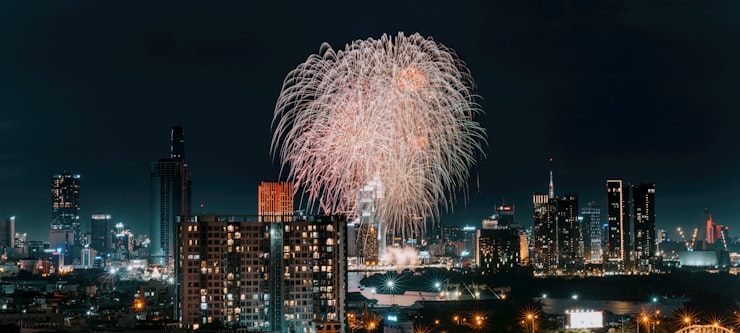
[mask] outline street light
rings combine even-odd
[[[392,306],[395,305],[394,300],[394,281],[392,280],[388,280],[386,284],[389,289],[390,289],[391,295],[391,304]]]
[[[535,320],[537,317],[536,315],[532,313],[528,313],[526,316],[527,319],[531,321],[531,325],[532,333],[536,332],[535,331]]]
[[[649,319],[648,316],[643,314],[642,319],[645,322],[646,328],[648,332],[649,333],[650,329],[649,323]]]

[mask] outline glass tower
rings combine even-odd
[[[174,267],[176,237],[177,233],[176,222],[177,217],[181,216],[184,220],[190,215],[191,199],[191,185],[190,172],[184,158],[184,131],[182,127],[173,127],[171,134],[170,157],[150,164],[150,207],[152,220],[150,224],[150,247],[152,263],[168,268]]]

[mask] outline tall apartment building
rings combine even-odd
[[[292,332],[305,333],[314,332],[317,327],[331,323],[346,326],[344,309],[346,301],[346,219],[341,216],[310,216],[304,217],[288,215],[256,216],[196,215],[179,224],[181,237],[178,265],[181,321],[187,329],[196,329],[207,323],[220,322],[226,327],[245,332]]]
[[[582,268],[583,264],[583,257],[579,255],[579,246],[582,238],[581,233],[577,218],[578,210],[578,196],[575,194],[565,194],[556,198],[557,251],[558,259],[558,268],[562,269],[566,271],[571,271]]]
[[[590,202],[584,207],[580,207],[580,216],[582,219],[582,229],[584,233],[584,251],[583,251],[585,263],[596,264],[602,264],[602,229],[601,210],[595,202]]]
[[[637,268],[641,271],[649,271],[654,267],[657,247],[655,228],[655,184],[641,184],[632,188],[634,228],[634,251]]]
[[[556,261],[557,253],[556,230],[556,201],[547,194],[533,193],[533,203],[534,209],[533,220],[534,224],[533,229],[533,238],[534,236],[533,247],[532,262],[536,271],[549,272],[557,268]]]
[[[627,184],[623,184],[622,180],[607,180],[606,184],[607,196],[607,221],[608,225],[607,234],[607,270],[612,271],[625,271],[630,269],[630,228],[629,224],[630,220],[630,211],[629,192],[630,188]]]
[[[151,214],[150,229],[150,251],[151,263],[163,266],[168,269],[174,267],[176,238],[177,234],[176,217],[181,216],[186,217],[190,215],[191,203],[191,175],[184,158],[184,131],[182,127],[174,127],[171,132],[170,143],[170,157],[150,164],[150,210]]]

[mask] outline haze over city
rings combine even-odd
[[[149,232],[149,163],[168,156],[170,127],[179,125],[185,128],[185,158],[192,170],[194,207],[194,213],[255,213],[258,182],[280,180],[280,163],[269,154],[273,112],[285,75],[328,41],[336,50],[357,39],[378,38],[384,33],[418,32],[454,49],[471,71],[484,113],[478,120],[489,135],[484,157],[472,171],[467,193],[460,195],[453,212],[441,214],[444,225],[477,225],[502,201],[516,205],[518,221],[525,225],[532,225],[532,192],[547,192],[549,160],[552,156],[556,193],[578,193],[582,203],[593,201],[604,207],[606,179],[656,183],[657,228],[670,230],[700,226],[707,207],[717,223],[729,226],[732,237],[740,224],[740,215],[734,207],[738,187],[740,159],[736,153],[739,97],[732,88],[738,87],[740,23],[732,18],[739,5],[731,1],[689,1],[655,4],[598,1],[580,5],[539,3],[492,3],[472,1],[454,5],[444,2],[406,3],[376,2],[371,5],[262,4],[230,3],[217,6],[194,2],[162,3],[0,3],[0,153],[0,216],[16,216],[19,231],[28,231],[30,239],[46,239],[49,226],[51,176],[66,171],[81,174],[80,201],[83,230],[94,212],[112,214],[115,220],[130,224],[135,233]]]

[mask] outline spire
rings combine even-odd
[[[554,188],[553,175],[552,166],[553,158],[549,158],[550,168],[549,177],[550,175],[549,190],[549,198],[554,198]]]

